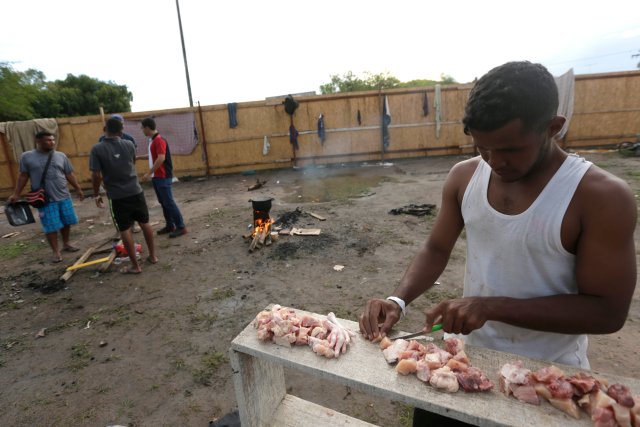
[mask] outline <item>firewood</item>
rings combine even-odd
[[[255,249],[260,237],[260,233],[256,233],[249,247],[249,252],[253,252]]]
[[[313,217],[321,221],[325,221],[326,219],[326,218],[312,212],[307,211],[308,214]]]

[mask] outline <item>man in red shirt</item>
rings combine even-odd
[[[187,233],[183,218],[178,207],[173,198],[172,191],[172,162],[169,147],[165,139],[157,132],[154,118],[144,118],[141,123],[143,133],[149,138],[149,160],[150,170],[143,176],[142,180],[146,181],[151,178],[154,189],[158,200],[162,207],[166,223],[164,227],[156,233],[160,235],[167,234],[172,238],[178,237]]]

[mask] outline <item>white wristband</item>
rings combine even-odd
[[[406,314],[406,305],[405,301],[398,297],[392,296],[390,296],[385,299],[395,302],[401,308],[403,316],[407,315]]]

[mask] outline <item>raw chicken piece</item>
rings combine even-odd
[[[415,359],[402,359],[404,360],[400,360],[396,366],[396,372],[403,375],[406,375],[417,372],[417,360]]]
[[[464,341],[458,338],[452,337],[444,340],[444,342],[445,350],[454,356],[460,352],[464,350],[464,345],[465,345]]]
[[[418,360],[421,358],[419,352],[415,350],[411,350],[407,349],[407,350],[403,351],[398,354],[398,358],[399,360],[410,359]]]
[[[458,361],[452,358],[447,362],[445,366],[447,366],[453,371],[457,373],[459,372],[463,372],[468,370],[468,365],[464,363]]]
[[[525,403],[536,405],[540,405],[540,400],[534,386],[528,384],[526,385],[510,384],[510,393],[513,394],[515,398]]]
[[[328,341],[320,339],[313,337],[309,337],[309,344],[312,348],[313,352],[319,355],[329,358],[334,358],[334,351],[330,346]]]
[[[493,388],[493,384],[480,369],[473,367],[469,367],[465,372],[461,372],[456,374],[459,384],[465,392],[474,392],[487,391]]]
[[[316,318],[309,315],[304,315],[301,319],[300,321],[300,325],[304,327],[312,329],[317,326],[321,326],[321,322],[317,319]]]
[[[324,339],[327,335],[327,331],[324,327],[320,326],[318,326],[313,328],[310,335],[313,337],[320,339]]]
[[[429,382],[431,375],[431,371],[427,363],[423,360],[419,360],[416,365],[416,375],[418,379],[424,382]]]
[[[605,393],[598,389],[590,394],[592,411],[593,413],[598,408],[605,408],[610,407],[614,403],[616,403],[615,399],[614,399]]]
[[[463,363],[467,365],[470,365],[470,361],[465,351],[463,350],[461,350],[453,356],[453,359],[459,362]]]
[[[595,427],[616,427],[617,423],[616,423],[614,414],[612,408],[596,408],[593,413],[591,417]]]
[[[560,378],[565,377],[564,372],[555,366],[551,365],[551,366],[542,368],[532,373],[532,376],[536,381],[544,383],[549,383]]]
[[[275,336],[271,339],[275,344],[287,347],[291,347],[291,343],[295,343],[296,339],[297,339],[295,334],[293,333],[292,333],[280,336],[274,335]]]
[[[575,392],[579,396],[590,393],[593,389],[598,387],[598,381],[593,377],[582,372],[580,372],[568,378],[568,380],[574,387]]]
[[[445,366],[436,370],[432,372],[430,377],[429,382],[433,387],[441,390],[447,392],[453,393],[457,392],[459,388],[459,384],[456,376],[449,368]]]
[[[387,363],[392,364],[396,363],[398,361],[400,352],[405,351],[409,344],[409,342],[405,340],[401,339],[396,339],[398,340],[393,341],[392,345],[387,348],[383,350],[383,354]]]
[[[631,413],[630,408],[622,405],[618,403],[614,403],[611,407],[613,410],[615,419],[618,425],[622,427],[632,427],[631,420]]]
[[[580,412],[578,407],[576,403],[570,398],[552,398],[548,400],[550,404],[560,410],[577,419],[580,419]]]
[[[383,350],[387,348],[392,345],[393,342],[387,337],[386,336],[380,340],[380,348]]]
[[[631,394],[630,390],[627,386],[620,384],[612,384],[607,390],[607,394],[611,397],[615,399],[617,403],[628,408],[632,408],[634,405],[634,400]]]
[[[567,380],[561,379],[555,379],[546,385],[550,392],[553,398],[558,399],[571,399],[574,394],[574,389],[572,385]]]
[[[501,379],[504,379],[506,385],[513,383],[514,384],[529,384],[529,376],[531,371],[523,367],[523,361],[518,360],[513,364],[507,363],[503,365],[499,372]]]
[[[295,345],[308,345],[308,341],[310,332],[310,328],[305,327],[301,327],[298,329],[297,338],[295,342]]]
[[[499,378],[500,390],[508,397],[511,393],[519,400],[528,403],[538,405],[539,401],[536,390],[530,382],[530,377],[531,371],[523,367],[523,362],[519,360],[512,364],[508,363],[502,366],[499,373]]]

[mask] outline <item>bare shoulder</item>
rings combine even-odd
[[[637,207],[634,194],[628,184],[622,179],[595,165],[592,165],[583,178],[577,190],[576,194],[579,198],[583,213],[608,216],[606,214],[615,215],[621,219],[626,218],[635,222],[637,211]]]
[[[476,170],[481,159],[480,155],[457,163],[454,165],[450,171],[445,184],[445,190],[448,189],[452,194],[456,194],[456,198],[460,201],[465,191],[467,186]]]

